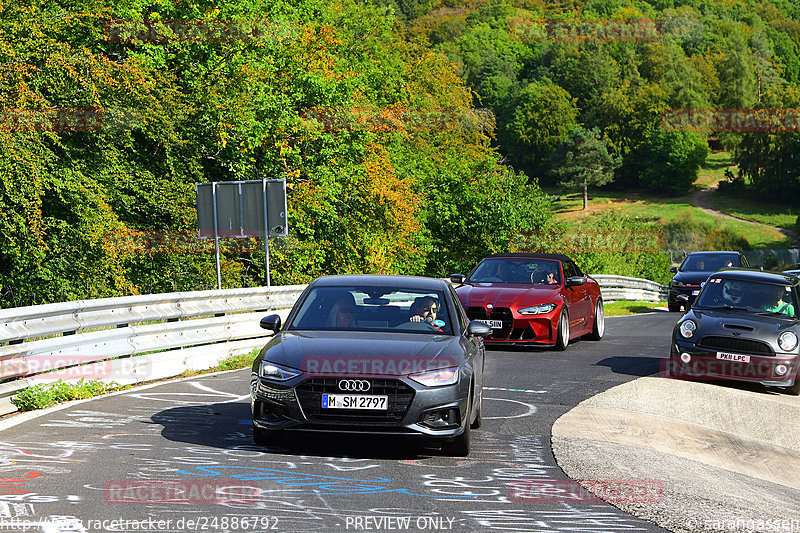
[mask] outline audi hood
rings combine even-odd
[[[401,376],[420,371],[459,366],[464,362],[464,352],[460,338],[447,335],[438,335],[407,333],[388,334],[384,332],[344,332],[328,331],[322,332],[289,331],[278,333],[264,348],[259,355],[263,360],[301,370],[308,373]],[[391,342],[386,342],[387,334],[392,336]]]

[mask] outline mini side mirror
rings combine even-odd
[[[263,329],[270,330],[274,333],[276,333],[280,330],[281,324],[281,320],[280,315],[274,314],[263,317],[260,321],[260,327]]]

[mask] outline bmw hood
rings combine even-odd
[[[490,303],[492,307],[523,307],[545,303],[555,302],[559,296],[560,286],[556,285],[554,289],[547,286],[530,287],[530,285],[510,284],[478,283],[474,285],[466,285],[458,288],[457,292],[465,307],[479,307],[486,308]]]
[[[265,360],[314,374],[403,376],[412,373],[461,365],[464,360],[464,352],[457,336],[404,333],[398,334],[348,331],[344,332],[331,331],[317,332],[288,331],[279,333],[267,346],[263,353]]]

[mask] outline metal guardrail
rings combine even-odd
[[[129,384],[175,376],[185,371],[206,368],[229,356],[248,352],[263,345],[269,333],[259,328],[259,320],[266,311],[278,311],[284,318],[307,285],[285,286],[170,293],[67,302],[0,310],[0,345],[0,374],[0,378],[14,380],[0,384],[0,414],[16,411],[10,399],[22,389],[37,383],[45,383],[62,379],[74,381],[83,376],[94,376],[105,381]],[[666,298],[666,287],[652,281],[621,276],[595,275],[595,279],[600,283],[604,301],[631,300],[659,301]],[[81,369],[71,378],[70,370]],[[45,373],[60,368],[62,372]]]
[[[600,284],[601,292],[604,302],[608,303],[621,300],[648,301],[662,301],[667,299],[668,287],[653,281],[644,279],[621,276],[609,275],[591,275]]]

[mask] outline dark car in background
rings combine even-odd
[[[592,340],[600,340],[604,333],[604,310],[599,285],[594,279],[583,273],[569,257],[559,254],[510,253],[493,255],[483,259],[468,275],[452,274],[451,282],[458,285],[456,291],[470,319],[485,323],[493,329],[485,343],[552,346],[559,350],[565,350],[571,339],[583,336]]]
[[[251,404],[254,441],[260,445],[268,445],[275,436],[303,432],[331,432],[429,437],[440,441],[446,454],[463,456],[469,453],[471,429],[481,426],[483,373],[485,350],[482,337],[491,333],[490,327],[478,322],[470,322],[451,286],[444,280],[418,277],[361,275],[324,277],[314,280],[301,295],[282,327],[279,315],[269,315],[261,320],[262,327],[274,331],[275,335],[260,352],[253,364],[251,378]]]
[[[756,382],[764,385],[784,387],[792,394],[800,394],[800,377],[798,377],[800,325],[800,278],[790,274],[749,269],[728,269],[711,274],[690,310],[680,319],[674,328],[669,365],[670,375],[694,379],[711,378]]]
[[[687,255],[679,266],[670,268],[670,272],[675,274],[669,284],[668,297],[668,309],[672,312],[680,311],[682,305],[688,310],[695,298],[699,294],[702,283],[713,273],[724,268],[749,267],[746,257],[741,252],[731,251],[704,251],[702,252],[693,252]],[[677,298],[682,295],[686,295],[686,299]]]

